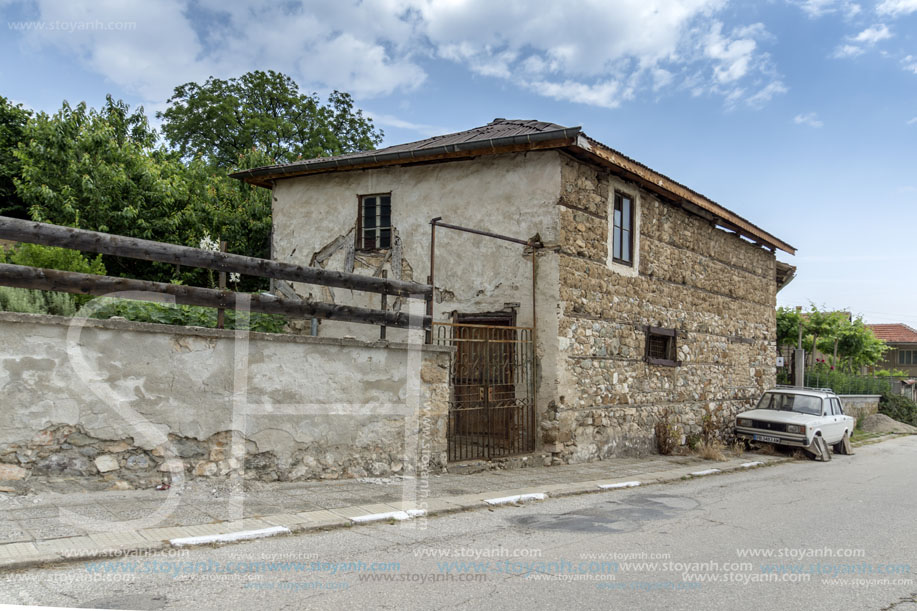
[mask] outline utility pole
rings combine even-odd
[[[802,320],[802,307],[797,305],[796,310],[799,315],[798,332],[798,339],[797,348],[794,354],[795,373],[794,374],[796,387],[801,388],[805,386],[805,351],[802,346],[803,329]]]

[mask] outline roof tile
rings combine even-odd
[[[868,324],[867,326],[871,329],[878,339],[892,343],[917,343],[917,330],[903,323],[895,323],[893,324]]]

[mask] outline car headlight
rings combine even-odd
[[[737,425],[743,427],[751,427],[752,425],[752,421],[751,419],[743,418],[738,418],[737,421]]]
[[[788,424],[786,428],[787,433],[801,434],[805,434],[805,428],[804,426]]]

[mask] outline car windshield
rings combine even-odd
[[[820,415],[822,399],[814,396],[785,393],[775,393],[771,392],[764,395],[757,406],[758,409],[764,409],[784,411],[788,411],[813,415]]]

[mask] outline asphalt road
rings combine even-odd
[[[641,487],[397,524],[386,524],[182,551],[182,555],[123,558],[10,573],[0,577],[0,603],[126,609],[357,609],[534,608],[706,609],[917,610],[917,436],[860,448],[854,457],[839,456],[829,463],[802,462],[657,486]]]

